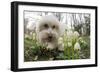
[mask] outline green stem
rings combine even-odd
[[[68,59],[70,60],[71,59],[70,56],[70,48],[68,48]]]
[[[76,58],[74,56],[74,41],[70,41],[72,42],[72,59]]]

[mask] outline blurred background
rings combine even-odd
[[[64,28],[68,29],[72,29],[78,31],[80,35],[85,35],[83,36],[88,35],[90,35],[90,14],[86,13],[67,13],[53,12],[36,12],[28,11],[24,11],[25,26],[25,34],[26,32],[31,30],[32,31],[33,30],[34,32],[34,28],[36,24],[36,23],[40,18],[41,20],[41,16],[49,15],[53,15],[57,17],[60,22],[64,25],[64,23],[66,27]]]

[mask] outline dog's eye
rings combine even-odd
[[[48,28],[48,24],[44,24],[44,27],[47,28]]]
[[[52,26],[53,29],[55,29],[55,26]]]

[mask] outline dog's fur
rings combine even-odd
[[[49,15],[45,16],[43,16],[40,21],[36,24],[36,29],[37,39],[39,43],[46,46],[46,48],[52,49],[57,48],[58,48],[58,39],[60,35],[60,23],[55,16]]]

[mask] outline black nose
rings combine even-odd
[[[50,35],[47,37],[50,39],[52,39],[52,36]]]

